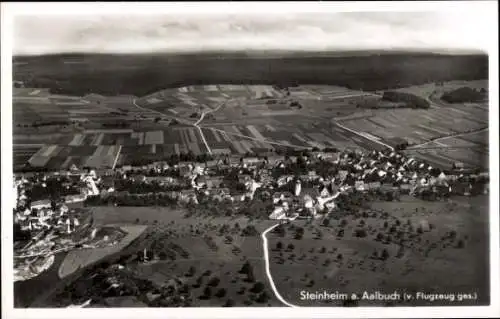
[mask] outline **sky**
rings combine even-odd
[[[74,52],[103,53],[134,53],[230,50],[293,50],[318,51],[341,50],[400,49],[437,50],[486,50],[488,46],[487,40],[483,35],[487,34],[490,27],[485,19],[473,12],[376,12],[249,14],[214,14],[126,15],[79,15],[51,16],[47,15],[15,16],[13,26],[13,53],[23,55]]]

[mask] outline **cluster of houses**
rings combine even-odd
[[[159,163],[142,167],[142,170],[153,170],[158,173],[174,169],[178,172],[178,178],[164,178],[163,183],[179,184],[179,179],[188,179],[190,187],[176,192],[170,192],[172,196],[185,203],[189,202],[197,204],[200,193],[219,201],[226,200],[237,201],[252,200],[259,187],[272,195],[274,207],[269,216],[273,219],[291,218],[315,216],[319,213],[328,213],[336,208],[335,200],[340,193],[369,192],[379,194],[389,194],[395,196],[402,194],[439,199],[453,194],[465,196],[488,192],[488,173],[473,174],[458,166],[447,172],[413,158],[394,151],[350,152],[317,152],[310,152],[310,154],[302,159],[306,166],[306,170],[299,174],[284,174],[273,178],[273,169],[283,169],[297,162],[298,158],[294,156],[237,157],[232,156],[204,163],[181,163],[173,167]],[[334,165],[336,173],[322,176],[314,170],[314,165],[321,161],[327,161]],[[230,188],[224,184],[225,175],[231,170],[237,170],[239,188]],[[292,186],[290,191],[277,191],[287,185]],[[125,167],[123,171],[131,171],[135,169]],[[141,180],[148,181],[147,177],[143,176]]]
[[[72,178],[66,178],[59,187],[64,188],[74,184],[79,186],[80,193],[76,194],[63,196],[58,200],[49,197],[33,201],[29,197],[29,189],[36,185],[43,188],[48,187],[49,179],[57,179],[61,177],[57,176],[42,175],[44,176],[29,179],[24,176],[18,177],[14,177],[14,185],[13,189],[15,197],[15,204],[13,220],[20,232],[26,233],[30,234],[31,240],[27,246],[22,248],[24,255],[41,251],[45,249],[53,249],[65,243],[66,238],[60,238],[61,234],[69,235],[73,233],[82,226],[87,223],[87,216],[82,216],[76,213],[74,209],[70,209],[68,205],[86,200],[87,196],[92,195],[97,195],[101,192],[98,187],[99,179],[96,173],[92,171],[91,172],[71,175]],[[72,244],[68,242],[65,244]]]
[[[398,195],[403,194],[437,199],[454,194],[466,196],[488,192],[488,174],[468,172],[458,166],[446,172],[419,160],[394,151],[380,151],[364,152],[358,151],[326,152],[316,151],[300,158],[304,169],[298,173],[276,173],[296,164],[299,160],[298,156],[281,156],[274,154],[258,157],[225,156],[204,163],[182,162],[175,165],[159,162],[137,167],[127,166],[104,172],[84,172],[74,169],[69,172],[63,173],[80,186],[80,194],[64,196],[63,201],[68,204],[85,201],[88,196],[104,196],[115,191],[113,182],[118,178],[130,180],[141,183],[148,183],[154,180],[161,185],[182,185],[181,189],[164,193],[180,202],[198,204],[201,195],[217,201],[243,201],[253,199],[259,189],[269,194],[273,200],[274,210],[269,212],[269,218],[277,219],[315,216],[320,213],[328,213],[336,209],[335,199],[342,193],[363,192]],[[18,208],[22,207],[23,211],[17,210],[16,221],[31,229],[46,226],[47,221],[52,219],[51,201],[47,199],[32,202],[28,207],[24,187],[27,183],[26,178],[17,178],[15,190]],[[321,174],[316,171],[317,163],[328,162],[333,169]],[[227,184],[226,179],[231,172],[237,172],[237,186]],[[279,191],[288,187],[289,191]],[[33,217],[32,211],[37,211]]]

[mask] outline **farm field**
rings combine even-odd
[[[276,148],[281,146],[288,147],[307,148],[318,147],[322,148],[327,147],[335,147],[339,149],[352,148],[360,147],[356,143],[343,129],[320,122],[316,121],[306,121],[298,122],[296,118],[290,116],[289,121],[285,120],[281,123],[275,124],[225,125],[205,127],[203,129],[204,134],[211,148],[218,149],[228,149],[235,153],[243,154],[257,150],[262,149]]]
[[[193,127],[165,127],[159,126],[156,130],[137,131],[130,129],[92,129],[84,130],[79,133],[30,135],[26,136],[17,136],[14,140],[15,149],[14,153],[15,163],[19,166],[28,163],[35,167],[44,167],[49,169],[68,168],[73,164],[78,167],[85,166],[98,168],[113,167],[114,163],[121,165],[129,163],[141,155],[148,154],[152,156],[156,155],[160,158],[174,154],[186,153],[190,151],[195,155],[202,154],[207,151],[198,130]]]
[[[489,298],[488,257],[488,211],[487,196],[473,198],[466,204],[454,201],[430,203],[404,197],[401,202],[375,202],[365,214],[330,216],[328,226],[323,226],[323,220],[316,220],[309,224],[305,221],[286,226],[283,237],[276,233],[268,233],[270,251],[271,271],[278,289],[287,302],[302,306],[339,306],[346,305],[343,300],[329,300],[325,302],[301,299],[301,291],[339,293],[362,295],[364,291],[371,293],[377,291],[388,294],[394,291],[416,293],[423,287],[430,287],[426,293],[467,292],[477,292],[478,300],[463,301],[460,305],[471,305],[488,304]],[[404,302],[358,300],[358,306],[382,306],[386,305],[409,306]],[[294,239],[298,226],[304,229],[303,239]],[[431,305],[431,302],[417,301],[411,305]],[[452,305],[444,301],[436,301],[432,305]]]
[[[432,108],[425,110],[402,109],[392,110],[375,110],[372,117],[368,118],[341,121],[342,124],[350,128],[356,128],[386,140],[396,137],[402,137],[408,140],[409,144],[417,144],[422,143],[434,138],[464,132],[468,130],[477,130],[488,126],[488,112],[482,109],[474,108],[469,108],[462,106],[457,106],[453,108]]]
[[[405,151],[406,154],[411,154],[411,155],[421,159],[436,167],[447,169],[451,168],[454,163],[459,162],[463,163],[466,168],[473,168],[480,167],[478,168],[488,169],[489,165],[489,158],[488,149],[480,147],[468,148],[450,148],[442,147],[434,149],[414,150]]]
[[[467,105],[456,105],[452,107],[434,107],[424,110],[405,109],[375,110],[356,109],[357,100],[369,98],[380,98],[376,93],[353,90],[338,86],[314,85],[303,85],[289,88],[290,96],[270,85],[195,85],[158,91],[140,98],[130,95],[106,96],[91,94],[80,97],[44,94],[23,88],[16,92],[14,122],[18,123],[13,131],[16,148],[15,162],[19,168],[27,162],[36,167],[44,167],[50,169],[74,165],[81,166],[110,167],[130,164],[138,160],[138,154],[147,154],[149,158],[192,152],[195,156],[208,152],[199,131],[193,126],[176,125],[172,126],[162,121],[174,117],[193,123],[200,118],[200,111],[206,112],[222,105],[218,110],[205,117],[200,125],[204,136],[213,154],[240,154],[290,148],[334,147],[338,149],[351,149],[355,148],[379,150],[385,148],[380,142],[392,145],[393,137],[403,137],[412,145],[417,145],[441,137],[484,128],[488,126],[488,111],[484,108]],[[414,154],[431,159],[437,165],[446,165],[463,157],[485,153],[474,146],[487,146],[483,132],[442,140],[437,144],[463,148],[470,147],[475,151],[459,150],[422,150]],[[425,94],[433,84],[429,84],[399,89],[417,94]],[[122,128],[103,128],[109,121],[121,121],[129,124]],[[26,123],[54,121],[53,126],[26,127]],[[442,88],[453,88],[470,82],[445,82]],[[476,81],[469,84],[480,87],[485,85],[486,81]],[[290,107],[292,100],[301,104],[302,108]],[[483,160],[467,159],[470,166]],[[330,119],[336,119],[338,123],[348,129],[330,123]],[[35,146],[43,148],[33,154]],[[102,146],[111,153],[102,151]],[[65,116],[69,121],[61,121]]]

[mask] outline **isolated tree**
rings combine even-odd
[[[457,234],[458,233],[454,230],[453,230],[449,232],[449,238],[451,239],[455,239]]]
[[[252,270],[248,272],[247,275],[246,281],[249,282],[255,282],[255,277],[253,271],[254,270]]]
[[[208,287],[205,287],[203,292],[203,296],[208,299],[211,297],[212,293],[211,288],[207,286]]]
[[[283,244],[280,242],[279,241],[276,245],[276,249],[279,250],[281,250],[283,248]]]
[[[208,285],[214,287],[218,286],[220,282],[220,279],[217,277],[213,277],[208,281]]]
[[[326,252],[326,248],[323,246],[322,248],[321,246],[320,253],[325,253]]]
[[[340,227],[344,227],[347,226],[348,223],[346,219],[342,219],[340,225]]]
[[[234,306],[235,303],[234,300],[230,299],[227,299],[225,303],[224,302],[223,307],[230,307]]]
[[[218,289],[216,293],[215,292],[215,296],[218,298],[221,298],[225,296],[227,291],[226,290],[225,288],[221,288],[219,289]]]
[[[291,243],[290,243],[287,248],[289,249],[287,250],[291,250],[290,251],[294,249],[296,247]]]
[[[337,260],[342,260],[343,259],[343,255],[342,254],[338,254],[337,256]]]
[[[326,218],[325,218],[322,223],[323,226],[328,227],[330,224],[330,220]]]
[[[209,276],[213,273],[212,272],[211,270],[207,270],[201,275],[204,276]]]
[[[248,260],[242,265],[242,267],[239,272],[239,273],[243,274],[247,274],[248,272],[252,270],[252,267]]]
[[[381,255],[381,259],[383,260],[387,260],[389,257],[389,251],[388,253],[387,249],[384,248]]]
[[[367,236],[367,233],[365,229],[356,229],[354,232],[355,237],[363,238]]]
[[[264,291],[259,294],[259,295],[256,299],[257,302],[260,303],[265,303],[269,301],[270,297],[266,291]]]
[[[262,292],[265,288],[265,285],[261,282],[259,281],[254,284],[250,290],[253,293],[258,293]]]
[[[240,288],[237,293],[240,295],[243,295],[245,293],[246,289],[247,288],[243,286],[243,287]]]
[[[188,271],[187,275],[188,273],[188,277],[190,277],[194,276],[195,272],[196,274],[196,268],[194,266],[190,266],[192,267],[189,267]]]

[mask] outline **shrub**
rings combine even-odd
[[[325,218],[322,223],[323,226],[328,227],[330,224],[330,220],[326,218]]]
[[[291,250],[290,251],[294,249],[296,247],[291,243],[290,243],[287,248],[289,249],[287,250]]]
[[[276,245],[276,249],[279,250],[281,250],[283,248],[283,244],[280,242],[279,241]]]

